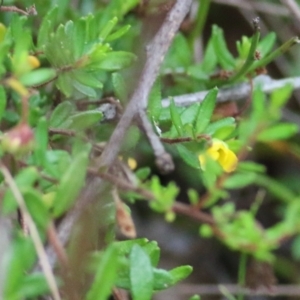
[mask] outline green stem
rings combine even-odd
[[[265,57],[253,64],[249,70],[249,73],[253,71],[258,68],[265,66],[287,51],[293,46],[300,43],[300,41],[298,37],[293,37],[282,45],[277,49]]]
[[[255,61],[255,52],[257,48],[259,42],[260,36],[260,32],[257,30],[253,36],[252,39],[250,48],[246,61],[237,73],[232,76],[227,82],[229,84],[235,82],[244,76],[249,72],[249,70]]]
[[[246,272],[247,258],[247,254],[243,252],[242,251],[240,258],[238,274],[238,282],[240,290],[239,291],[238,295],[237,300],[243,300],[244,298],[244,294],[242,290],[245,284]]]
[[[190,34],[189,38],[189,42],[191,46],[192,47],[195,40],[198,37],[202,34],[203,28],[206,21],[210,4],[211,1],[209,0],[203,0],[201,1],[197,1],[199,2],[199,6],[195,22],[193,29]]]

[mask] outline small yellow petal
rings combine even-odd
[[[132,158],[128,158],[127,163],[130,169],[132,170],[136,169],[137,165],[137,164],[136,160]]]
[[[215,139],[213,139],[212,144],[212,146],[206,150],[206,155],[207,155],[220,164],[224,171],[228,173],[234,171],[237,165],[238,161],[238,159],[234,152],[230,150],[225,142]],[[200,154],[198,157],[202,169],[205,170],[206,159],[205,158],[205,154]]]
[[[225,172],[229,173],[234,171],[236,168],[238,161],[238,159],[234,152],[227,148],[226,155],[222,156],[222,157],[219,161],[220,164]]]

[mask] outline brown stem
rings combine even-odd
[[[184,1],[178,0],[166,18],[162,26],[149,46],[147,52],[148,56],[137,87],[133,94],[125,111],[105,148],[100,158],[96,162],[96,167],[98,168],[111,165],[117,156],[126,132],[138,110],[146,108],[149,94],[154,82],[158,75],[160,67],[171,43],[181,23],[189,10],[192,0],[188,0]]]
[[[33,5],[28,8],[26,8],[26,11],[18,8],[19,7],[13,6],[2,6],[0,7],[0,11],[9,12],[14,12],[22,14],[27,16],[36,15],[37,15],[37,11],[36,10],[35,5]]]

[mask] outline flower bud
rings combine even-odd
[[[28,62],[32,69],[36,69],[36,68],[40,67],[40,62],[37,57],[30,55],[28,55],[27,60],[28,58]]]
[[[32,130],[29,125],[24,123],[21,123],[11,129],[7,132],[6,132],[2,138],[1,144],[4,151],[15,155],[22,155],[27,153],[33,149],[34,143],[34,135]]]

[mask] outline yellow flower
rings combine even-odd
[[[224,171],[228,173],[233,172],[236,168],[238,161],[238,159],[234,152],[229,149],[227,144],[226,143],[222,141],[217,139],[213,139],[212,144],[212,146],[207,149],[205,154],[200,154],[199,157],[198,156],[202,169],[205,169],[206,159],[207,154],[211,159],[212,159],[216,161],[220,164]]]

